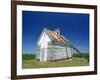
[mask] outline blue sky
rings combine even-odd
[[[89,52],[89,14],[75,13],[64,13],[48,12],[44,12],[28,11],[22,11],[22,39],[23,53],[34,53],[32,52],[36,51],[36,42],[38,39],[44,27],[45,27],[52,30],[59,28],[62,35],[64,36],[71,41],[72,44],[79,50],[81,51],[79,52]]]

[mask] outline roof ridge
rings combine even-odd
[[[70,41],[62,35],[59,35],[62,37],[67,41],[70,43]]]
[[[50,31],[54,32],[54,30],[49,29],[45,27],[44,29],[47,31]]]

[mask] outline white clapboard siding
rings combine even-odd
[[[41,61],[47,61],[47,52],[48,42],[50,42],[51,41],[49,37],[45,31],[40,38],[39,43],[38,41],[38,45],[40,45],[40,50],[38,51],[39,53],[37,55],[37,59],[39,59]]]
[[[53,60],[51,59],[56,60],[63,59],[69,57],[67,56],[66,47],[56,46],[52,49],[53,48],[49,49],[48,48],[47,56],[48,54],[47,59],[49,60]]]
[[[52,41],[51,40],[45,31],[40,38],[39,43],[38,41],[38,45],[40,45],[40,48],[47,48],[48,46],[48,42]]]
[[[72,48],[68,47],[67,46],[67,50],[68,58],[72,57]]]
[[[68,58],[72,57],[72,53],[73,55],[72,50],[70,47],[70,46],[65,45],[67,46],[63,46],[56,44],[55,45],[53,44],[49,45],[51,44],[47,45],[49,44],[47,43],[52,41],[46,32],[44,31],[40,37],[40,38],[37,44],[38,46],[37,50],[36,59],[38,59],[40,61],[44,61],[51,60],[49,61],[54,60],[56,60]],[[50,47],[51,45],[51,49]]]

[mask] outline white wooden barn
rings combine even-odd
[[[74,47],[73,46],[70,42],[70,41],[60,34],[60,30],[59,29],[53,30],[53,31],[46,28],[44,28],[37,42],[37,48],[36,59],[40,61],[47,61],[47,60],[51,61],[63,59],[70,58],[73,56],[73,50],[71,49],[75,49],[78,53],[79,51]]]

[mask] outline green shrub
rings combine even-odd
[[[36,58],[36,54],[23,54],[22,57],[23,60],[28,60],[35,59]]]
[[[74,56],[72,57],[81,57],[87,59],[89,62],[89,53],[80,53],[82,54],[77,53],[72,55]]]
[[[81,55],[77,53],[72,55],[74,56],[72,57],[81,57]]]

